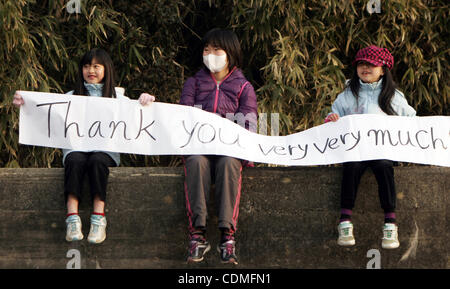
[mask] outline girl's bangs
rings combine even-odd
[[[104,65],[105,67],[106,61],[105,56],[101,54],[103,53],[97,53],[100,51],[96,50],[91,50],[85,54],[80,63],[81,65],[82,66],[83,66],[87,64],[92,64],[94,60],[99,64]]]
[[[204,40],[203,38],[203,43],[204,47],[210,45],[214,47],[218,47],[222,49],[225,49],[224,37],[220,31],[214,31],[205,36]]]

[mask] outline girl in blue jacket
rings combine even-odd
[[[408,116],[415,116],[416,112],[407,102],[402,93],[398,90],[390,72],[394,62],[393,55],[387,50],[373,45],[359,50],[353,63],[356,68],[345,90],[340,94],[332,105],[332,111],[324,121],[336,121],[343,116],[353,114],[378,114]],[[359,162],[348,162],[343,164],[343,177],[341,189],[341,214],[338,229],[339,233],[338,244],[342,246],[351,246],[355,244],[353,233],[353,225],[351,221],[352,212],[355,202],[358,185],[365,170],[370,167],[375,175],[378,185],[378,189],[381,206],[384,211],[384,222],[382,244],[382,248],[389,249],[399,248],[398,233],[395,211],[396,203],[396,194],[394,178],[393,162],[389,160],[371,160]]]

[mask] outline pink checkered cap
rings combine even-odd
[[[356,55],[355,59],[352,64],[354,65],[361,61],[365,61],[370,63],[376,66],[382,66],[386,65],[391,71],[394,63],[394,59],[392,55],[386,48],[382,48],[372,45],[365,48],[359,50]]]

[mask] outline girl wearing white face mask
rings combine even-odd
[[[218,225],[221,232],[221,241],[217,248],[223,263],[237,264],[234,235],[236,231],[241,191],[242,169],[246,164],[240,160],[231,157],[214,155],[193,155],[184,157],[185,169],[185,192],[187,213],[189,220],[189,232],[190,238],[187,262],[199,262],[203,260],[203,255],[211,249],[210,244],[205,240],[208,196],[211,183],[215,181],[216,202],[218,202]],[[229,114],[243,116],[246,121],[240,124],[252,131],[256,132],[256,122],[257,106],[256,97],[253,87],[247,80],[240,69],[242,62],[242,52],[237,37],[232,31],[213,29],[204,36],[202,56],[204,67],[192,77],[187,80],[183,88],[180,104],[199,107],[205,110],[225,117]]]
[[[222,48],[209,44],[204,47],[203,54],[203,61],[206,67],[213,73],[216,80],[220,81],[228,74],[229,70],[227,66],[228,62],[227,60],[227,56],[226,52]]]

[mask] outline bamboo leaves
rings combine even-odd
[[[257,91],[259,112],[280,114],[280,134],[294,133],[322,123],[337,95],[344,89],[345,81],[352,73],[351,62],[358,49],[373,44],[385,46],[394,56],[395,62],[392,72],[399,88],[419,115],[449,115],[449,20],[450,6],[447,0],[421,0],[413,1],[399,0],[381,1],[381,13],[367,13],[367,1],[301,0],[208,0],[192,1],[170,0],[140,1],[81,0],[81,13],[67,13],[66,0],[33,1],[20,0],[12,1],[0,0],[0,82],[0,166],[61,166],[61,154],[59,150],[18,146],[18,111],[11,106],[12,93],[18,89],[63,92],[70,90],[75,80],[79,57],[88,49],[100,46],[109,52],[115,64],[119,86],[125,87],[127,95],[134,99],[143,91],[154,93],[159,101],[177,103],[184,81],[198,70],[199,64],[198,50],[199,40],[212,27],[225,27],[235,30],[244,50],[244,72]],[[122,157],[123,165],[179,165],[178,158],[133,156]]]

